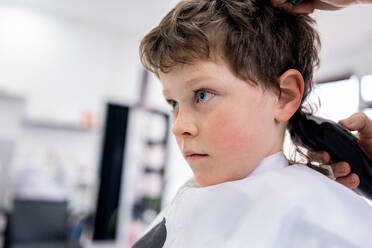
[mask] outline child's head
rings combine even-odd
[[[319,38],[312,26],[313,21],[309,16],[292,14],[272,7],[269,0],[187,0],[179,3],[143,40],[140,47],[141,59],[147,69],[156,73],[163,85],[165,97],[173,107],[174,119],[173,130],[179,146],[191,167],[199,184],[204,186],[244,178],[254,169],[263,158],[281,150],[287,123],[295,112],[300,110],[303,101],[311,90],[313,69],[318,63],[318,50]],[[202,156],[188,156],[190,152],[204,155]]]

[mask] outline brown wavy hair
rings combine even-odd
[[[313,84],[313,71],[319,64],[318,52],[320,48],[320,41],[318,33],[314,28],[315,21],[310,16],[292,13],[273,7],[269,0],[183,0],[176,5],[162,20],[159,24],[144,37],[139,48],[141,61],[146,69],[158,75],[159,71],[166,74],[179,64],[192,64],[197,61],[214,61],[221,59],[226,62],[232,72],[239,78],[278,92],[280,95],[280,88],[277,80],[287,69],[296,69],[301,73],[304,79],[304,93],[301,105],[311,91]],[[302,107],[297,111],[303,111]],[[296,151],[302,151],[297,147]],[[324,170],[320,172],[327,174]]]

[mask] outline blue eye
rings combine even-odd
[[[196,96],[196,100],[198,103],[202,103],[207,102],[210,98],[214,96],[215,94],[212,93],[206,90],[199,90],[195,92]]]
[[[171,106],[173,110],[177,108],[178,108],[178,103],[176,101],[172,100],[167,100],[167,101]]]

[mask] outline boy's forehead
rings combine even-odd
[[[224,88],[229,84],[228,86],[231,87],[231,81],[242,80],[235,75],[231,70],[229,66],[225,63],[220,61],[216,62],[212,61],[198,61],[200,62],[189,65],[185,65],[177,66],[173,68],[168,72],[164,73],[162,72],[158,73],[159,78],[162,84],[163,91],[163,95],[166,97],[181,90],[183,91],[188,89],[192,89],[199,86],[199,84],[205,87],[211,87]],[[248,80],[243,80],[248,84],[253,87],[258,87]]]
[[[197,83],[201,81],[214,80],[219,78],[222,76],[231,74],[229,67],[225,64],[217,63],[210,61],[201,61],[188,65],[189,64],[179,65],[174,67],[169,72],[165,73],[159,72],[159,78],[163,85],[166,84],[166,85],[176,83],[181,83],[186,85],[184,86],[190,86]]]

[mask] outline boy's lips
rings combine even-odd
[[[188,151],[184,151],[183,153],[186,159],[193,159],[202,158],[208,156],[208,154],[204,154],[195,152],[190,150],[186,150]]]

